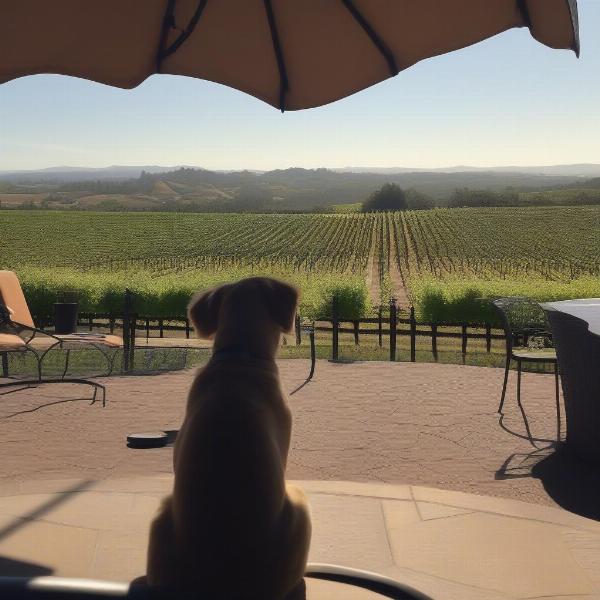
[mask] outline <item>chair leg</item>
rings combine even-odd
[[[517,362],[517,400],[518,406],[521,412],[524,423],[530,443],[535,447],[526,414],[522,405],[521,398],[521,384],[522,368],[522,364],[519,359]]]
[[[35,354],[37,363],[38,377],[38,382],[41,383],[42,381],[42,360],[44,359],[40,358],[37,354]]]
[[[557,424],[557,444],[559,444],[561,440],[561,420],[560,405],[559,382],[559,375],[558,364],[557,361],[554,365],[555,382],[556,402]]]
[[[504,405],[508,379],[510,367],[511,357],[510,359],[510,354],[507,354],[502,392],[501,396],[501,400],[499,406],[497,410],[498,413],[502,414],[503,405]]]
[[[65,364],[63,372],[61,379],[65,379],[68,369],[69,365],[70,353],[70,349],[67,349],[66,352]]]
[[[106,405],[106,390],[105,386],[99,383],[95,382],[86,382],[89,384],[93,386],[94,387],[94,391],[91,403],[92,406],[96,401],[97,399],[97,393],[99,389],[102,391],[102,406],[105,407]]]

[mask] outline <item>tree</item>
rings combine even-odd
[[[405,192],[396,184],[390,183],[386,183],[378,190],[372,193],[363,203],[362,212],[382,211],[407,210],[407,202]]]
[[[510,191],[500,192],[488,190],[473,190],[466,188],[456,189],[448,200],[448,206],[452,208],[461,207],[488,207],[517,206],[521,205],[518,194]]]
[[[433,199],[425,194],[424,194],[413,189],[406,190],[407,210],[426,210],[435,208],[435,203]]]

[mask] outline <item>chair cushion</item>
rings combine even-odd
[[[13,334],[0,333],[0,352],[5,351],[22,350],[26,348],[26,344],[24,340],[17,335]]]
[[[31,327],[35,326],[18,278],[14,272],[10,271],[4,271],[0,270],[0,299],[3,304],[11,307],[12,313],[11,318],[15,321]]]
[[[512,355],[516,358],[526,361],[528,360],[535,361],[547,361],[552,362],[557,360],[556,353],[555,349],[539,350],[531,350],[527,348],[513,348]]]

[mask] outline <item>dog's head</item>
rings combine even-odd
[[[188,316],[200,338],[212,338],[219,327],[219,321],[225,311],[236,311],[245,318],[251,318],[253,314],[258,318],[266,314],[269,320],[282,332],[288,332],[293,329],[298,297],[298,291],[291,285],[271,278],[261,277],[253,277],[231,284],[225,284],[197,295],[193,298],[188,307]]]

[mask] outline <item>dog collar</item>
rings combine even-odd
[[[233,345],[227,346],[213,352],[211,359],[218,361],[225,360],[236,360],[242,362],[247,362],[251,361],[257,363],[266,363],[270,364],[275,361],[256,356],[247,350],[246,346],[235,344]]]
[[[231,345],[219,349],[213,352],[211,357],[219,359],[236,358],[248,359],[252,358],[252,354],[242,345]]]

